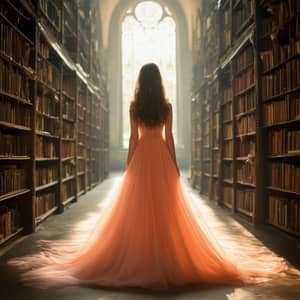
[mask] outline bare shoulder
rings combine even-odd
[[[129,106],[129,110],[132,111],[133,111],[134,107],[134,103],[135,102],[131,101]]]

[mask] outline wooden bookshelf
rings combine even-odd
[[[199,10],[198,19],[194,24],[200,28],[200,42],[194,44],[193,54],[195,63],[193,84],[194,96],[192,102],[192,154],[191,159],[193,186],[199,189],[195,183],[197,174],[201,174],[199,191],[211,199],[218,199],[218,203],[229,208],[232,212],[240,215],[253,224],[269,224],[292,235],[299,237],[300,195],[299,185],[300,163],[300,83],[298,73],[300,69],[300,6],[298,1],[276,1],[224,0],[203,3]],[[220,47],[211,48],[211,36],[217,36]],[[197,143],[196,133],[198,125],[201,133],[201,142]],[[218,86],[216,95],[211,98],[214,81]],[[216,131],[217,116],[219,112],[219,135]],[[220,158],[220,167],[216,169],[217,156]],[[219,148],[214,144],[219,136]],[[213,188],[218,181],[220,188]],[[197,154],[201,153],[199,165]],[[210,117],[206,115],[209,109]]]
[[[300,199],[299,186],[300,162],[297,154],[300,148],[299,142],[300,134],[300,100],[298,89],[300,85],[297,74],[300,70],[300,44],[299,35],[300,7],[298,1],[279,1],[275,3],[267,0],[258,7],[259,12],[262,17],[261,22],[266,25],[265,29],[259,37],[261,64],[261,80],[264,87],[262,94],[263,125],[265,126],[265,137],[268,141],[266,152],[267,184],[266,193],[266,221],[276,227],[289,233],[300,236],[300,220],[299,216]]]
[[[21,234],[35,231],[36,227],[55,212],[62,213],[66,205],[77,200],[79,196],[94,187],[108,175],[108,97],[106,87],[105,61],[102,52],[102,45],[99,40],[101,28],[99,21],[99,3],[95,1],[84,2],[80,1],[52,0],[31,2],[27,0],[16,6],[14,1],[2,1],[0,5],[0,177],[0,246]]]
[[[201,116],[201,98],[198,93],[192,100],[191,107],[192,117],[191,115],[192,120],[191,129],[191,147],[192,151],[191,156],[191,162],[192,162],[191,166],[192,186],[196,189],[200,191],[201,183],[201,166],[202,158],[201,154],[202,145],[201,147],[202,139],[202,131],[201,122],[198,121],[202,119]]]
[[[34,33],[35,25],[35,20],[28,15],[26,11],[17,9],[11,2],[7,2],[2,1],[0,5],[0,34],[1,38],[0,43],[0,156],[5,158],[0,160],[0,246],[4,244],[21,233],[29,233],[33,228],[33,214],[32,210],[33,202],[32,192],[34,187],[33,179],[34,175],[32,163],[33,156],[32,152],[33,148],[34,106],[35,85],[34,81],[35,59],[35,37]]]

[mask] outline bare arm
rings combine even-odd
[[[169,104],[170,108],[170,111],[167,119],[165,125],[165,138],[167,146],[175,165],[177,169],[178,175],[180,175],[179,169],[177,163],[175,149],[174,140],[172,130],[173,114],[172,110],[172,106],[173,105]]]
[[[133,110],[131,106],[129,111],[130,123],[130,130],[131,130],[129,142],[129,146],[127,162],[127,167],[128,167],[137,144],[138,140],[138,127],[136,122],[133,117]]]

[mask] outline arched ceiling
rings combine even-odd
[[[109,32],[110,20],[114,11],[117,6],[122,0],[101,0],[100,4],[102,24],[103,35],[103,44],[104,48],[108,48],[108,38]],[[200,0],[165,0],[167,6],[169,1],[177,2],[182,8],[182,10],[185,16],[188,27],[189,37],[189,48],[191,48],[192,32],[192,26],[195,17],[197,13],[197,9],[199,6]]]

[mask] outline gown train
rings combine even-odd
[[[122,177],[119,185],[108,203],[100,214],[92,230],[87,230],[80,238],[68,240],[42,240],[37,244],[43,249],[35,254],[9,259],[8,265],[23,271],[20,279],[24,285],[41,288],[59,287],[69,285],[88,285],[118,287],[127,287],[131,286],[149,289],[169,290],[173,288],[188,285],[215,285],[222,284],[235,286],[260,282],[283,276],[288,267],[286,261],[265,248],[253,251],[245,249],[239,250],[239,244],[229,249],[219,243],[205,222],[205,217],[200,211],[192,197],[188,195],[178,174],[162,133],[162,127],[154,128],[140,128],[140,138],[128,167]],[[239,258],[239,263],[235,262],[234,255]]]

